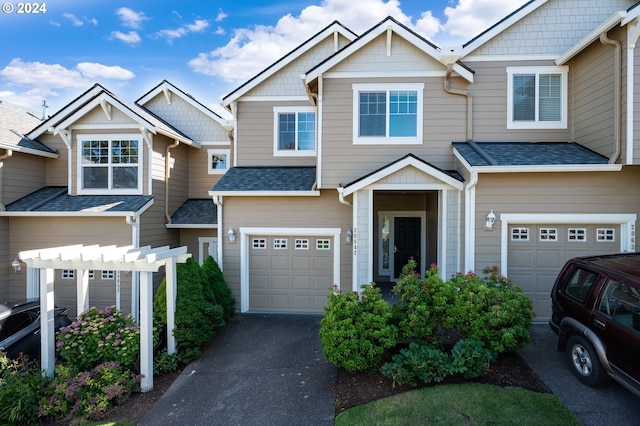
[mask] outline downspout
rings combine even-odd
[[[619,159],[621,152],[621,139],[620,135],[621,119],[620,113],[621,93],[621,44],[619,41],[610,39],[604,31],[600,36],[600,42],[604,45],[609,45],[615,47],[615,53],[614,60],[615,64],[614,69],[614,130],[614,151],[610,157],[608,163],[611,164],[615,164]]]
[[[4,163],[2,163],[2,160],[4,160],[12,156],[13,155],[13,151],[7,149],[5,153],[6,154],[0,155],[0,195],[2,194],[3,182],[2,184],[3,178],[3,169]],[[5,211],[6,209],[4,205],[2,203],[2,198],[0,198],[0,211]]]
[[[450,87],[451,83],[450,79],[453,72],[453,67],[454,63],[447,63],[447,69],[443,85],[445,92],[450,94],[464,96],[467,98],[467,141],[473,140],[472,125],[472,95],[467,91],[459,89],[454,89]]]
[[[223,213],[223,208],[222,210],[223,202],[223,197],[219,196],[212,196],[212,200],[216,206],[217,210],[218,226],[217,231],[218,239],[217,250],[218,264],[219,268],[223,271],[223,246],[224,236]]]
[[[625,164],[633,164],[634,139],[634,106],[635,98],[634,94],[635,52],[635,45],[640,35],[640,25],[637,19],[627,25],[627,62],[626,77],[627,75],[626,89],[627,93],[626,98],[626,160]]]
[[[233,136],[233,167],[237,167],[238,152],[237,148],[237,133],[238,129],[237,108],[237,101],[233,101],[229,106],[230,106],[231,113],[234,121]]]
[[[348,202],[344,197],[343,190],[344,192],[344,188],[342,187],[338,187],[337,189],[339,196],[339,202],[350,207],[353,207],[352,203]]]
[[[166,222],[166,224],[171,224],[171,218],[169,214],[169,188],[170,166],[170,150],[178,146],[181,143],[177,140],[172,144],[167,146],[165,154],[165,190],[164,211]]]

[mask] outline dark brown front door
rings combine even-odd
[[[421,235],[421,219],[418,217],[396,217],[394,220],[394,278],[398,278],[402,272],[402,268],[407,264],[409,260],[413,257],[417,264],[416,272],[420,273],[421,269],[420,261]]]

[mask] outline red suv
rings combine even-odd
[[[552,317],[549,322],[550,327],[559,336],[558,350],[566,350],[568,361],[575,376],[587,386],[600,386],[605,384],[612,378],[640,397],[640,297],[640,253],[584,257],[569,260],[558,275],[551,294],[552,302]]]

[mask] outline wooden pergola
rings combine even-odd
[[[166,274],[167,340],[168,353],[172,354],[176,352],[175,339],[173,335],[176,296],[177,292],[176,263],[185,263],[190,256],[185,246],[171,249],[167,246],[154,248],[148,247],[131,247],[70,245],[58,247],[19,252],[20,259],[30,268],[36,269],[38,274],[27,274],[31,277],[39,277],[39,286],[41,321],[41,366],[47,377],[53,377],[55,364],[54,293],[54,271],[58,269],[75,270],[77,279],[77,313],[83,312],[89,308],[89,270],[103,270],[126,271],[140,274],[139,296],[140,304],[139,322],[140,326],[140,353],[141,391],[146,392],[153,388],[153,274],[164,265]]]

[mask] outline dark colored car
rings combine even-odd
[[[39,359],[41,351],[40,332],[40,304],[39,300],[27,300],[18,302],[0,303],[0,352],[4,352],[10,358],[17,358],[21,352],[28,355],[33,359]],[[54,316],[54,326],[56,331],[63,326],[68,326],[71,322],[67,315],[67,311],[65,308],[55,307]]]
[[[612,255],[584,257],[569,260],[558,275],[551,294],[552,302],[552,317],[548,324],[559,337],[558,350],[566,350],[568,362],[575,376],[586,385],[594,387],[604,385],[612,378],[640,397],[640,297],[640,253],[629,253]]]

